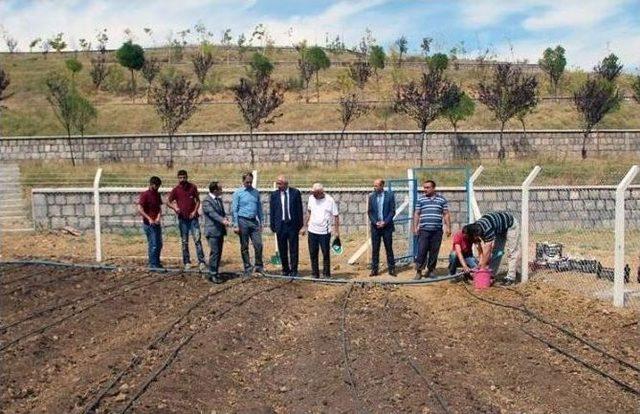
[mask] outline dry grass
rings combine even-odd
[[[8,109],[3,112],[1,123],[3,134],[9,136],[62,134],[63,130],[58,124],[45,98],[44,76],[52,70],[65,71],[64,62],[71,54],[50,54],[46,61],[42,55],[34,54],[3,55],[2,64],[10,74],[12,82],[8,90],[16,94],[6,102]],[[90,57],[80,53],[78,57],[84,66],[77,79],[79,88],[98,106],[99,114],[97,122],[88,129],[87,134],[147,133],[160,131],[159,123],[152,107],[146,104],[144,89],[146,82],[138,75],[139,94],[133,104],[129,98],[126,85],[128,73],[116,92],[94,91],[89,78]],[[282,109],[283,117],[261,130],[337,130],[339,123],[336,101],[342,92],[338,76],[346,70],[341,67],[335,66],[320,74],[320,103],[316,103],[314,90],[311,103],[305,103],[305,91],[288,91]],[[220,131],[241,131],[245,128],[228,89],[246,74],[246,68],[236,62],[229,64],[219,62],[214,68],[210,83],[210,91],[205,94],[206,103],[193,118],[182,127],[182,131],[197,132]],[[570,100],[543,100],[528,120],[528,128],[548,129],[552,128],[567,129],[580,127],[579,119]],[[379,108],[353,123],[351,129],[415,129],[414,122],[402,115],[390,115],[386,120]],[[639,105],[628,100],[619,111],[606,117],[600,128],[640,128]],[[393,84],[392,69],[388,68],[381,72],[379,85],[372,79],[362,92],[367,100],[388,100],[392,96]],[[489,74],[489,69],[448,69],[448,75],[472,93],[476,90],[478,81]],[[490,129],[497,127],[492,115],[479,103],[476,112],[470,119],[459,126],[464,129]],[[568,72],[561,83],[559,95],[568,96],[587,76],[582,72]],[[294,64],[277,65],[273,76],[280,81],[297,78],[297,70]],[[275,51],[273,60],[293,62],[298,58],[292,51]],[[190,62],[186,58],[183,62],[171,64],[176,70],[194,78]],[[416,79],[421,73],[420,67],[408,66],[401,71],[403,79]],[[629,95],[631,76],[623,75],[619,82],[624,93]],[[548,80],[543,76],[539,76],[541,95],[549,97]],[[447,120],[436,120],[431,129],[450,129]],[[332,56],[332,60],[353,60],[351,56],[344,54],[339,56]],[[520,125],[513,121],[507,128],[519,129]],[[154,51],[153,54],[162,55],[164,51]],[[220,54],[219,59],[223,59],[225,54]]]

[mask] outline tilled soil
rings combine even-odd
[[[122,412],[151,413],[349,413],[390,412],[424,413],[471,412],[494,413],[599,413],[638,412],[640,408],[640,340],[636,314],[577,297],[535,281],[517,289],[491,289],[477,293],[468,285],[447,283],[417,287],[366,287],[358,283],[336,286],[262,279],[233,279],[215,286],[192,274],[161,275],[144,272],[68,268],[33,265],[1,265],[0,270],[1,343],[0,412],[5,413],[101,413]],[[550,324],[560,325],[588,343],[576,340]]]

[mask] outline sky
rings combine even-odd
[[[152,1],[134,0],[0,0],[0,34],[18,40],[18,51],[28,51],[28,43],[35,38],[50,38],[62,31],[71,49],[78,48],[78,39],[94,40],[98,30],[106,28],[109,36],[108,48],[116,48],[127,39],[126,29],[130,29],[134,41],[144,46],[160,46],[177,33],[201,23],[213,34],[214,40],[219,41],[224,30],[229,28],[234,39],[242,32],[249,38],[256,25],[263,24],[276,45],[291,45],[303,40],[323,46],[327,37],[340,36],[349,47],[357,44],[368,28],[377,42],[386,48],[402,35],[408,39],[410,52],[419,54],[422,37],[432,37],[434,50],[446,53],[452,48],[463,44],[468,58],[474,58],[488,50],[500,60],[537,62],[545,48],[559,44],[565,48],[569,67],[589,70],[606,55],[613,52],[620,57],[626,72],[640,71],[640,0],[452,0],[446,1],[424,0],[209,0]],[[194,34],[187,36],[189,42],[198,42]],[[6,43],[2,41],[0,51],[7,51]],[[146,34],[143,28],[151,28],[151,35]]]

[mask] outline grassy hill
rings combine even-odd
[[[1,130],[3,136],[63,134],[63,130],[57,122],[45,97],[44,77],[51,71],[67,72],[64,63],[74,53],[49,53],[46,57],[38,53],[0,54],[0,63],[10,75],[9,93],[15,93],[6,103],[7,109],[2,111]],[[300,89],[296,64],[297,54],[294,49],[275,49],[269,52],[270,58],[277,63],[272,76],[290,86],[282,108],[283,116],[273,124],[263,127],[263,131],[292,130],[339,130],[339,118],[336,102],[342,91],[340,79],[346,77],[344,63],[356,59],[351,53],[330,56],[334,66],[320,73],[320,92],[319,103],[315,98],[315,89],[310,90],[311,102],[305,102],[306,91]],[[128,94],[128,73],[115,62],[114,52],[109,52],[108,60],[114,69],[103,90],[95,91],[89,75],[91,53],[78,52],[77,57],[84,66],[77,78],[78,87],[94,102],[99,112],[97,122],[88,129],[87,134],[132,133],[160,132],[160,125],[152,107],[146,103],[146,81],[137,74],[138,94],[133,103]],[[209,78],[203,104],[195,116],[182,127],[182,132],[241,131],[246,129],[228,88],[236,83],[240,77],[246,75],[246,65],[240,63],[237,50],[217,50],[217,59]],[[393,79],[416,79],[424,68],[419,57],[409,57],[410,62],[397,71],[387,66],[380,74],[378,82],[372,77],[362,93],[367,100],[376,101],[374,110],[351,125],[350,129],[415,129],[414,121],[404,116],[390,113],[387,102],[393,97]],[[558,95],[563,98],[555,99],[551,96],[548,80],[543,74],[539,74],[541,101],[539,107],[528,117],[527,128],[546,129],[567,129],[579,127],[579,119],[571,99],[566,99],[587,76],[584,71],[569,71],[562,79]],[[640,128],[640,105],[627,99],[619,111],[606,117],[600,128]],[[464,89],[473,94],[479,81],[491,73],[491,67],[470,67],[465,65],[458,69],[451,67],[447,71],[447,76],[462,85]],[[188,50],[181,62],[169,62],[169,49],[154,49],[146,52],[162,61],[163,70],[171,69],[189,76],[195,81]],[[460,124],[462,129],[493,129],[498,125],[484,106],[477,102],[476,113],[467,121]],[[630,95],[631,75],[622,75],[618,83],[624,94]],[[436,120],[431,129],[450,129],[447,120]],[[520,129],[520,123],[512,122],[507,128]],[[244,55],[245,61],[251,52]]]

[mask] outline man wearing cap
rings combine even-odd
[[[318,279],[320,274],[319,270],[318,255],[320,249],[322,251],[323,259],[323,278],[330,278],[330,251],[331,225],[333,220],[334,235],[339,238],[339,214],[337,206],[333,198],[325,193],[322,184],[316,182],[312,187],[312,193],[309,198],[308,203],[308,213],[305,225],[309,235],[308,241],[312,271],[312,276]],[[306,230],[303,227],[302,232]]]
[[[280,255],[283,275],[297,277],[298,271],[299,233],[303,225],[303,209],[301,195],[299,190],[290,186],[286,177],[281,175],[276,178],[277,189],[272,192],[270,199],[270,227],[272,232],[276,234],[278,251]]]

